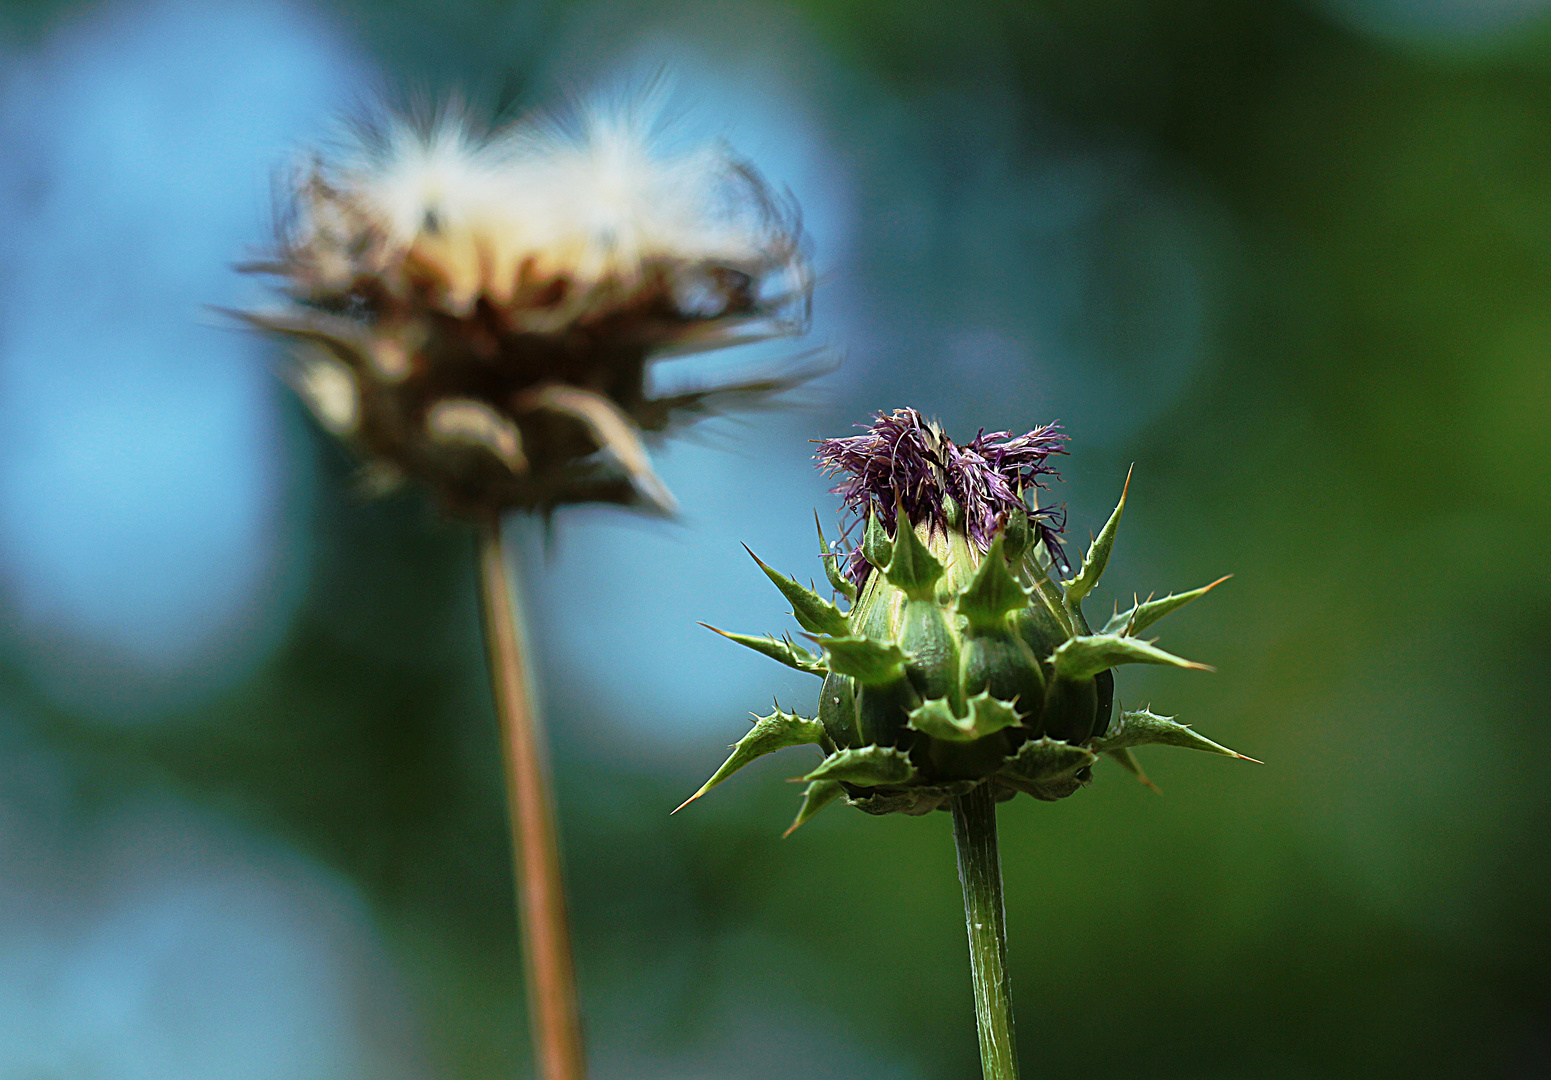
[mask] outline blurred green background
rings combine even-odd
[[[1057,805],[1018,800],[1001,808],[1011,954],[1026,1076],[1551,1077],[1549,700],[1551,690],[1551,6],[1535,0],[1308,0],[1304,3],[847,0],[601,3],[420,0],[385,3],[0,5],[0,195],[7,223],[0,249],[0,1078],[530,1076],[493,715],[481,668],[470,537],[411,496],[365,504],[351,494],[351,467],[270,378],[276,350],[236,334],[202,307],[255,297],[226,267],[265,238],[271,170],[336,111],[386,88],[518,112],[668,67],[691,121],[728,137],[804,203],[821,277],[812,340],[846,360],[784,410],[711,425],[660,449],[664,474],[687,511],[675,526],[589,509],[517,530],[564,825],[583,997],[598,1078],[963,1078],[979,1068],[949,821],[829,811],[784,842],[802,752],[768,758],[683,813],[668,817],[769,699],[811,710],[815,685],[698,630],[695,619],[758,633],[787,627],[779,599],[737,547],[813,577],[812,509],[834,516],[807,442],[904,403],[939,416],[955,435],[1061,419],[1074,439],[1058,490],[1079,545],[1101,523],[1133,461],[1132,503],[1098,602],[1235,578],[1163,626],[1163,644],[1219,673],[1122,671],[1120,698],[1175,715],[1266,765],[1156,750],[1143,758],[1162,796],[1103,766],[1092,787]]]

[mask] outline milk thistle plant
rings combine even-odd
[[[288,377],[323,427],[357,451],[365,489],[379,492],[417,480],[447,513],[477,527],[483,618],[505,762],[535,1052],[545,1080],[582,1080],[585,1068],[559,859],[543,750],[524,668],[522,632],[502,543],[502,517],[517,509],[548,514],[560,505],[602,502],[671,514],[674,499],[652,469],[642,438],[707,411],[784,389],[812,373],[788,366],[771,378],[722,382],[664,398],[650,392],[650,364],[668,353],[713,349],[800,330],[806,321],[810,279],[795,206],[775,198],[752,167],[718,144],[668,154],[652,142],[652,109],[637,105],[585,113],[572,125],[535,119],[483,134],[454,110],[421,122],[394,116],[356,126],[342,145],[311,155],[286,182],[288,210],[277,251],[246,269],[278,276],[283,303],[241,317],[295,345]]]
[[[986,1080],[1018,1077],[994,805],[1023,793],[1047,802],[1068,797],[1090,782],[1092,766],[1106,756],[1146,782],[1131,750],[1152,743],[1244,757],[1147,708],[1114,715],[1114,667],[1131,662],[1210,670],[1161,649],[1141,635],[1158,620],[1219,584],[1134,604],[1094,630],[1081,607],[1105,569],[1125,505],[1125,494],[1076,569],[1059,540],[1065,516],[1037,502],[1053,455],[1064,454],[1066,438],[1052,424],[1018,435],[982,432],[961,446],[913,408],[878,417],[862,435],[820,441],[816,459],[832,477],[849,518],[840,551],[820,539],[820,555],[833,590],[849,603],[846,609],[754,558],[787,600],[816,653],[791,639],[715,632],[823,681],[815,717],[776,711],[760,717],[688,805],[753,759],[790,746],[816,744],[825,756],[805,777],[804,799],[788,834],[837,799],[873,815],[951,810],[965,907],[980,1046]]]

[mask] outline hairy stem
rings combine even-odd
[[[480,567],[482,611],[493,692],[501,731],[519,912],[523,941],[532,1036],[540,1080],[585,1080],[585,1060],[553,805],[549,791],[545,754],[524,660],[522,623],[513,590],[514,583],[503,549],[500,517],[493,515],[480,529]]]
[[[951,800],[959,872],[963,892],[978,1033],[985,1080],[1017,1080],[1019,1073],[1015,1042],[1010,980],[1006,967],[1006,936],[1001,874],[996,832],[995,801],[989,782]]]

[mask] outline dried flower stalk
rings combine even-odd
[[[732,378],[663,398],[650,394],[650,364],[666,354],[715,349],[799,331],[806,323],[811,282],[795,206],[773,196],[753,168],[719,144],[664,154],[652,143],[649,109],[588,112],[570,127],[538,120],[479,136],[467,120],[450,112],[423,124],[395,118],[357,126],[344,146],[312,156],[290,177],[286,220],[276,253],[246,269],[278,276],[284,303],[240,316],[295,346],[289,380],[323,426],[359,454],[364,489],[381,493],[411,479],[425,485],[446,512],[477,524],[487,644],[505,757],[535,1050],[544,1080],[583,1080],[585,1067],[553,809],[501,537],[502,513],[600,501],[672,514],[675,500],[652,469],[642,438],[709,410],[780,392],[816,372],[789,367],[760,378]]]

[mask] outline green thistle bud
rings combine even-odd
[[[819,538],[827,573],[837,592],[851,601],[847,610],[756,560],[787,599],[817,654],[786,640],[719,634],[824,680],[814,720],[778,711],[761,719],[693,800],[755,757],[785,746],[816,743],[826,756],[811,772],[795,827],[838,798],[869,813],[923,814],[985,783],[1000,801],[1022,792],[1047,801],[1066,797],[1090,781],[1092,764],[1107,754],[1144,781],[1130,748],[1148,744],[1174,745],[1243,758],[1171,719],[1143,710],[1113,717],[1115,667],[1135,662],[1210,671],[1137,636],[1158,619],[1220,584],[1137,604],[1094,631],[1081,606],[1104,572],[1125,505],[1125,494],[1074,573],[1059,539],[1065,515],[1026,500],[1056,474],[1047,459],[1066,450],[1053,424],[1018,436],[983,432],[961,447],[912,408],[877,417],[864,435],[821,441],[816,457],[838,486],[861,540],[843,556]]]

